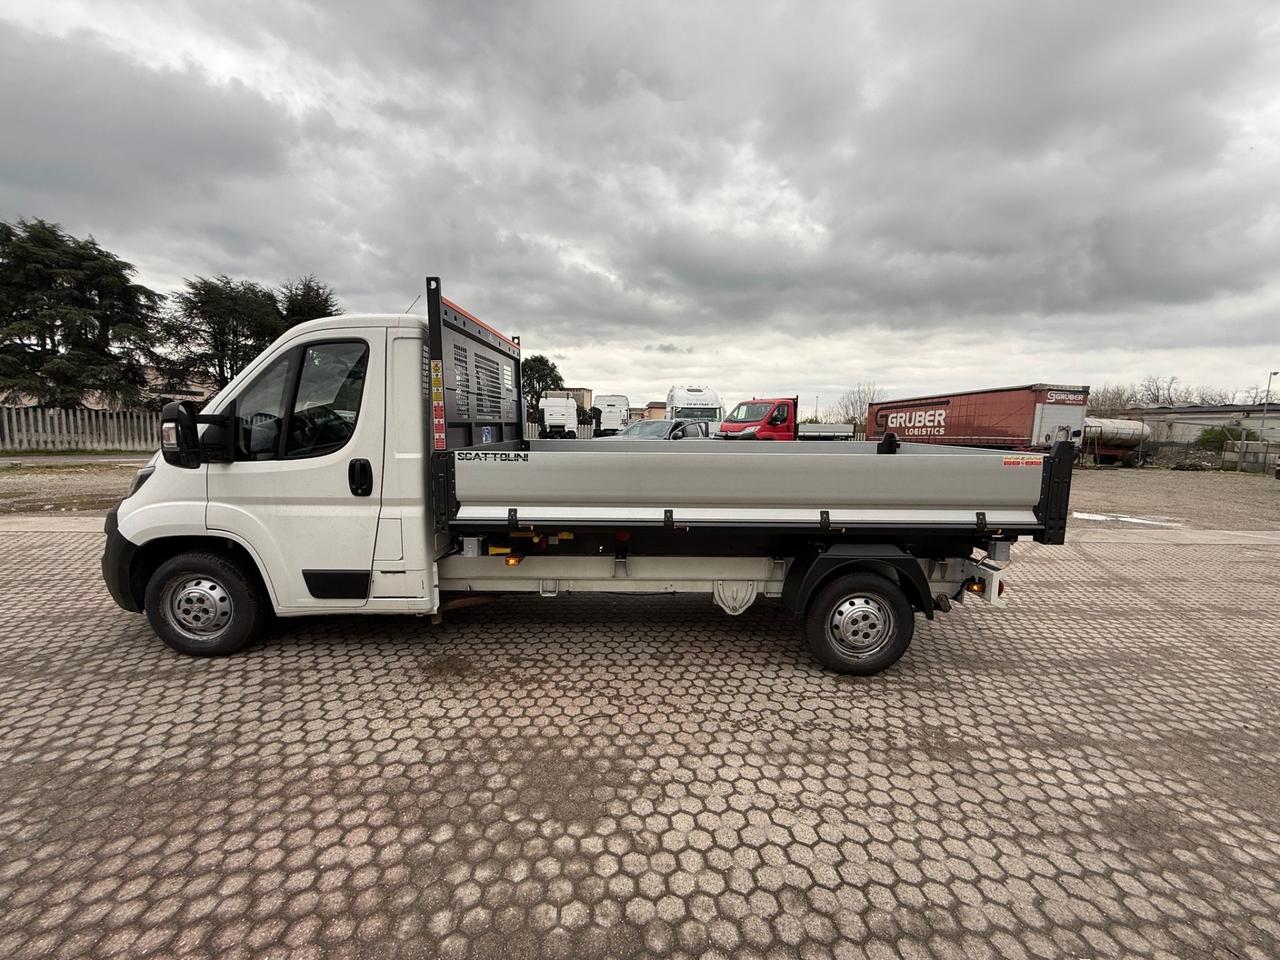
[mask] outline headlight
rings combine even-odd
[[[738,433],[738,436],[742,438],[754,437],[758,430],[758,426],[748,426]]]
[[[130,489],[127,497],[134,495],[144,484],[155,471],[155,466],[150,465],[140,469],[136,472]]]

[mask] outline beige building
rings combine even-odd
[[[642,414],[645,419],[656,420],[666,419],[667,407],[665,401],[655,401],[647,404]]]
[[[591,388],[579,388],[565,388],[565,392],[574,398],[577,404],[580,408],[589,410],[592,404],[593,392]]]

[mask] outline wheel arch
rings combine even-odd
[[[916,559],[900,547],[887,544],[834,544],[827,550],[796,558],[788,571],[782,594],[783,603],[795,614],[804,614],[813,598],[834,579],[851,573],[864,572],[881,576],[899,587],[912,608],[925,614],[926,618],[933,619],[935,614],[933,599],[928,582]]]
[[[129,579],[130,592],[139,609],[143,609],[147,584],[160,565],[175,556],[189,552],[207,552],[223,556],[233,561],[255,579],[264,596],[274,609],[277,605],[274,592],[257,559],[246,546],[229,537],[214,535],[182,535],[156,538],[138,546],[130,564]]]

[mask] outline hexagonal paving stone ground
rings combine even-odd
[[[1280,706],[1278,546],[1102,544],[1019,548],[1007,610],[972,605],[920,627],[912,651],[894,670],[870,680],[826,674],[807,657],[794,622],[773,602],[729,619],[704,599],[508,599],[454,613],[438,628],[421,619],[345,618],[286,622],[269,641],[236,658],[197,661],[168,652],[140,618],[115,609],[98,581],[98,535],[7,533],[0,548],[0,957],[935,957],[1274,957],[1280,954]]]

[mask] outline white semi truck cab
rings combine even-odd
[[[427,278],[427,315],[348,315],[300,324],[267,348],[198,414],[189,402],[169,404],[162,415],[161,450],[137,476],[131,492],[107,517],[102,573],[114,600],[127,611],[145,612],[158,635],[182,653],[212,655],[236,652],[257,637],[271,612],[283,617],[328,613],[443,614],[451,599],[475,593],[520,592],[546,597],[585,592],[653,594],[705,593],[730,615],[740,613],[760,597],[778,598],[803,619],[811,651],[832,670],[873,673],[897,661],[911,640],[916,613],[931,618],[969,596],[1001,604],[1010,544],[1024,535],[1045,543],[1063,543],[1070,484],[1070,449],[1035,455],[905,444],[890,436],[877,443],[747,445],[705,440],[666,445],[622,440],[525,440],[520,399],[520,345],[443,297],[438,278]]]
[[[594,398],[594,408],[599,411],[597,424],[594,436],[611,436],[617,433],[628,424],[630,413],[630,400],[624,395],[600,395]]]
[[[567,391],[548,391],[541,399],[538,409],[539,436],[543,439],[573,439],[577,438],[578,420],[578,406],[575,397]]]
[[[685,386],[675,385],[669,389],[666,402],[666,416],[671,419],[692,419],[712,421],[716,426],[723,420],[725,412],[718,393],[709,386],[689,385]]]

